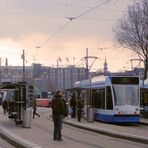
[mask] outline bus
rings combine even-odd
[[[51,107],[51,100],[52,102],[51,98],[36,98],[36,103],[37,107]]]

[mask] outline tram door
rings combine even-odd
[[[101,109],[105,109],[105,88],[102,88],[98,89],[93,89],[92,92],[92,103],[94,108]]]
[[[141,91],[141,101],[140,99],[141,102],[140,103],[144,110],[143,109],[143,114],[144,118],[148,118],[148,88],[143,88]]]

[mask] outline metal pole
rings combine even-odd
[[[89,74],[88,61],[88,48],[86,48],[86,78],[88,79],[89,78]]]
[[[23,53],[22,57],[23,61],[23,80],[25,83],[25,52],[23,48]]]

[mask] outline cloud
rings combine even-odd
[[[119,3],[113,1],[108,4],[96,9],[90,13],[72,21],[62,29],[60,30],[61,27],[69,21],[66,17],[74,17],[79,15],[98,4],[101,1],[95,0],[92,1],[88,0],[47,0],[0,0],[0,20],[1,24],[0,31],[0,51],[8,50],[10,53],[13,52],[22,53],[22,50],[25,49],[26,57],[28,60],[27,64],[31,64],[33,62],[40,62],[44,64],[55,64],[56,58],[60,56],[64,58],[65,57],[70,57],[68,58],[76,57],[76,61],[85,56],[85,49],[89,47],[89,54],[99,56],[99,53],[95,51],[99,48],[112,46],[113,40],[112,26],[121,15],[122,9],[127,6],[127,2],[123,1]],[[117,55],[118,51],[116,52],[111,52],[102,54],[101,55],[101,64],[98,62],[96,65],[97,68],[104,63],[104,57],[107,56],[110,65],[114,59],[109,59],[113,54]],[[17,58],[19,62],[15,59],[13,54],[4,54],[9,57],[9,61],[13,64],[22,64],[21,59]],[[113,66],[117,69],[117,66]]]

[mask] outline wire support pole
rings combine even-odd
[[[23,48],[22,60],[23,58],[23,80],[25,83],[25,50]]]

